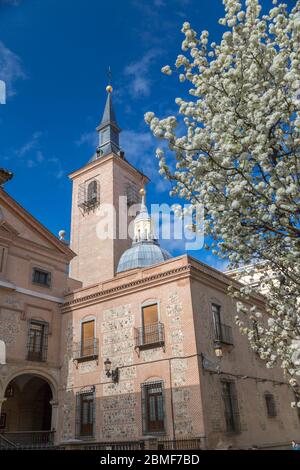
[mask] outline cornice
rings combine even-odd
[[[129,282],[96,292],[65,302],[62,306],[62,312],[65,313],[72,310],[84,307],[88,305],[96,303],[100,300],[106,300],[110,298],[115,298],[121,296],[126,295],[132,291],[136,292],[138,290],[146,288],[144,287],[152,286],[156,284],[166,283],[178,278],[181,279],[190,275],[190,270],[191,266],[188,264],[166,271],[157,273],[146,277],[133,280]]]
[[[195,266],[191,265],[191,278],[196,280],[210,287],[217,289],[228,296],[228,287],[231,285],[238,289],[242,287],[242,284],[222,272],[214,272],[208,265],[208,269],[204,269],[200,269]],[[246,300],[245,303],[250,304],[254,303],[259,305],[262,309],[264,305],[264,299],[262,295],[258,294],[252,294],[247,302]],[[207,266],[203,265],[204,268]]]
[[[34,217],[22,206],[14,199],[7,193],[5,192],[3,188],[0,188],[0,198],[1,204],[7,205],[9,211],[9,209],[14,211],[18,217],[22,220],[24,224],[34,230],[47,240],[61,253],[65,254],[68,259],[70,260],[76,256],[76,255],[68,246],[63,243],[55,236],[42,224]]]
[[[134,175],[139,174],[147,183],[149,180],[149,178],[131,164],[128,160],[117,155],[113,153],[111,153],[106,156],[100,158],[87,164],[71,173],[67,176],[72,180],[86,173],[95,168],[100,167],[106,163],[110,161],[117,163],[121,165]]]

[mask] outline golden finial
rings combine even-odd
[[[143,187],[139,190],[139,194],[142,196],[145,196],[146,192],[145,188]]]
[[[108,85],[106,88],[107,93],[112,93],[113,89],[111,85]]]

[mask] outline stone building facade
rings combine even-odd
[[[0,340],[5,343],[4,356],[0,362],[0,406],[1,416],[0,431],[39,430],[44,425],[40,420],[46,419],[48,429],[56,428],[57,406],[57,396],[60,379],[60,350],[61,318],[60,307],[67,292],[81,286],[80,282],[70,279],[67,273],[68,265],[74,254],[67,245],[55,237],[0,187]],[[41,389],[41,402],[37,405],[34,395],[38,393]]]
[[[118,217],[103,225],[103,213],[113,206],[118,216],[125,195],[129,207],[140,201],[139,189],[149,180],[129,163],[119,146],[119,129],[112,105],[110,86],[102,122],[98,127],[99,143],[95,153],[86,165],[69,176],[73,180],[71,246],[56,238],[0,188],[0,442],[16,443],[21,438],[28,443],[41,442],[69,447],[91,447],[97,443],[134,442],[155,439],[163,445],[166,440],[196,442],[203,448],[248,448],[254,446],[272,448],[286,447],[291,440],[300,438],[300,416],[290,405],[293,395],[279,369],[268,370],[249,346],[235,324],[236,307],[232,298],[228,296],[228,287],[234,280],[229,276],[186,255],[173,258],[161,248],[154,234],[144,198],[137,216],[128,213],[122,223]],[[133,224],[134,239],[119,236],[124,224]],[[116,237],[102,237],[101,227],[115,232]],[[250,300],[263,308],[263,298],[258,296]]]

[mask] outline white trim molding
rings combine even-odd
[[[15,291],[16,292],[33,297],[39,298],[53,302],[63,304],[64,300],[65,299],[61,297],[57,297],[42,293],[38,292],[28,289],[17,286],[14,284],[7,281],[4,281],[0,280],[0,289],[2,288]]]

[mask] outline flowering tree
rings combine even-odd
[[[162,148],[157,149],[161,174],[173,182],[172,194],[188,199],[193,204],[203,203],[205,213],[205,230],[214,239],[214,252],[229,259],[231,268],[248,265],[247,272],[248,279],[253,278],[265,294],[265,312],[262,316],[257,307],[249,307],[247,300],[256,288],[253,283],[230,290],[237,299],[238,313],[237,321],[243,333],[247,334],[251,345],[265,361],[268,368],[279,362],[288,377],[298,399],[292,406],[300,405],[300,165],[300,0],[290,12],[285,4],[275,5],[266,16],[262,14],[259,0],[248,0],[244,3],[237,0],[223,0],[226,14],[219,22],[226,28],[220,44],[208,43],[209,32],[203,31],[199,37],[188,23],[184,23],[182,31],[185,37],[182,44],[183,55],[179,55],[176,61],[174,71],[179,70],[179,82],[190,82],[189,99],[176,98],[184,129],[183,133],[180,117],[171,116],[160,120],[150,111],[144,116],[155,137],[167,143],[170,152],[165,153]],[[161,70],[169,76],[174,72],[169,65]],[[169,155],[175,155],[176,167],[168,161]],[[263,263],[264,269],[257,271],[257,262]]]

